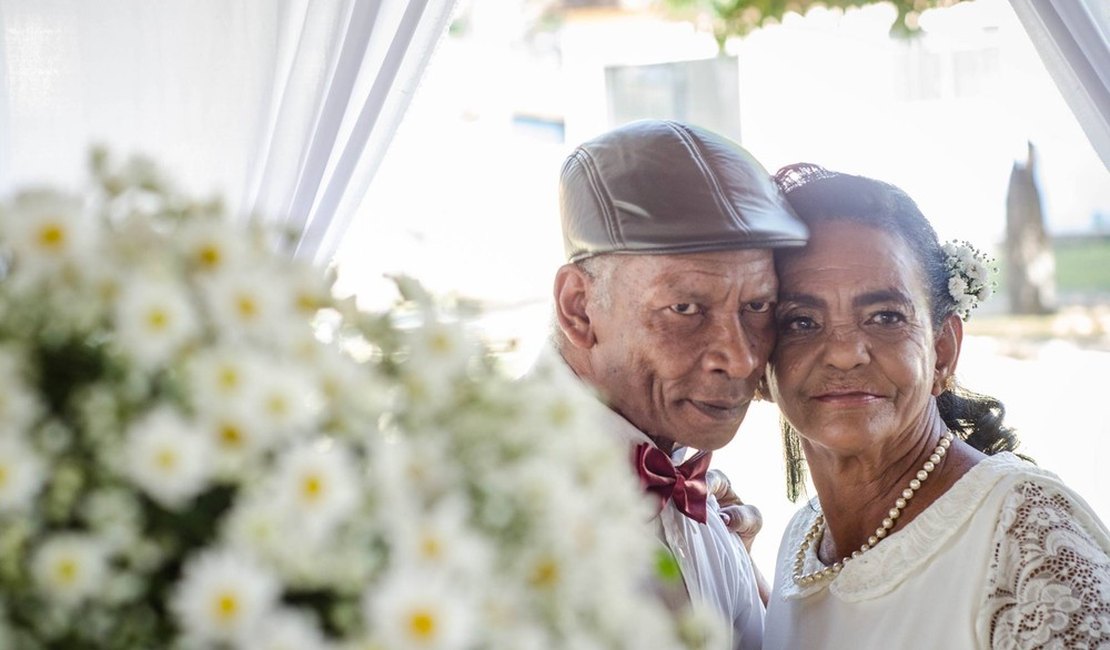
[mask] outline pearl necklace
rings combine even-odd
[[[825,520],[823,513],[818,514],[813,524],[802,541],[795,557],[794,568],[792,577],[795,583],[801,586],[805,586],[834,577],[839,573],[847,562],[858,557],[873,547],[886,537],[903,510],[919,488],[945,456],[955,435],[950,431],[946,431],[936,448],[897,500],[873,535],[857,550],[847,557],[819,570],[806,574],[802,573],[806,551],[822,537]]]

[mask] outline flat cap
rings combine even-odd
[[[642,120],[621,126],[579,146],[564,162],[560,180],[560,207],[566,257],[572,262],[603,253],[648,254],[674,254],[737,249],[803,246],[808,238],[807,228],[794,214],[768,172],[750,154],[733,141],[706,130],[676,121]]]

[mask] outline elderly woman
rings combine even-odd
[[[1002,424],[1003,406],[996,400],[958,388],[954,380],[963,335],[962,318],[982,294],[983,268],[971,249],[941,246],[933,229],[907,194],[885,183],[802,164],[782,169],[776,176],[794,210],[811,229],[807,247],[779,254],[780,299],[776,311],[778,341],[768,374],[768,389],[782,411],[795,495],[803,451],[818,496],[796,514],[784,534],[767,618],[764,648],[1110,648],[1110,534],[1087,504],[1055,476],[1009,453],[1017,442]]]

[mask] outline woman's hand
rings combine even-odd
[[[709,491],[716,499],[720,507],[720,515],[728,529],[739,536],[746,550],[750,553],[752,543],[762,527],[763,522],[761,513],[757,507],[744,503],[732,489],[730,481],[722,471],[711,468],[707,473],[706,478]]]

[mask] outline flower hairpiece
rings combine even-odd
[[[972,309],[990,297],[993,291],[994,282],[990,280],[990,272],[998,270],[993,267],[994,260],[966,241],[951,241],[941,246],[946,256],[945,262],[949,277],[948,286],[949,293],[955,302],[955,311],[962,319],[967,320]]]

